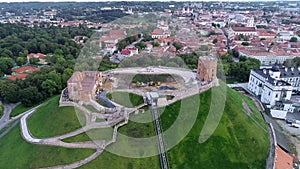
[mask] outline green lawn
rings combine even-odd
[[[99,110],[98,110],[94,107],[92,105],[88,105],[84,104],[82,105],[90,111],[93,112],[99,112]]]
[[[79,128],[83,125],[85,125],[85,117],[83,113],[81,111],[77,110],[75,111],[74,107],[58,107],[59,96],[57,96],[47,101],[45,105],[37,109],[37,110],[28,120],[28,126],[32,135],[36,137],[41,138],[51,137],[68,133]]]
[[[243,95],[242,98],[243,96],[244,100],[247,104],[251,110],[252,114],[251,113],[251,117],[257,121],[262,127],[267,130],[267,125],[266,125],[261,113],[260,112],[257,108],[255,103],[248,97]]]
[[[155,156],[144,158],[129,158],[105,151],[105,152],[91,162],[81,167],[82,169],[99,168],[107,169],[111,168],[124,169],[149,169],[147,168],[156,169],[160,169],[159,156]],[[122,134],[131,137],[137,138],[154,136],[155,132],[153,126],[151,112],[146,110],[144,114],[141,113],[137,115],[133,114],[130,116],[130,120],[128,124],[120,128],[117,140],[117,143],[113,143],[112,145],[108,146],[108,148],[112,148],[117,147],[120,145],[127,148],[128,151],[132,151],[136,145],[132,142],[128,141],[127,139],[120,136]],[[90,130],[87,134],[85,133],[69,138],[68,138],[63,141],[70,142],[85,141],[89,141],[94,137],[89,137],[91,133],[96,137],[107,137],[107,136],[111,137],[112,129],[94,129],[94,131]],[[155,147],[151,147],[152,151],[157,151],[157,146],[153,146]],[[146,149],[150,147],[144,148]]]
[[[130,116],[130,120],[128,124],[124,126],[119,129],[119,133],[123,134],[130,137],[139,138],[145,138],[153,136],[155,136],[154,124],[153,124],[152,120],[152,116],[150,111],[149,110],[142,113],[140,113],[136,115],[135,114],[131,114]]]
[[[79,168],[82,169],[160,169],[159,158],[159,156],[150,157],[144,158],[129,158],[121,156],[116,155],[106,151],[94,160],[87,164]]]
[[[269,142],[268,132],[266,132],[251,119],[243,110],[242,101],[246,97],[233,90],[228,88],[225,109],[220,122],[217,128],[213,134],[207,141],[201,144],[199,142],[199,135],[207,117],[210,106],[212,90],[210,90],[200,95],[200,105],[197,119],[191,130],[183,140],[168,152],[171,169],[195,168],[199,169],[210,168],[226,169],[231,168],[241,168],[245,169],[250,168],[265,168],[266,159],[268,154]],[[161,116],[162,125],[164,130],[167,130],[175,121],[178,116],[178,110],[180,106],[180,101],[167,107]],[[247,100],[247,103],[250,103],[251,109],[254,109],[257,114],[253,115],[261,122],[261,125],[266,126],[266,124],[262,122],[262,117],[258,115],[258,110],[253,105],[252,100]],[[198,99],[199,95],[197,95],[186,99],[187,101],[187,109],[192,108],[196,105],[192,101]]]
[[[20,126],[18,125],[12,129],[9,133],[0,140],[0,168],[7,169],[17,169],[15,168],[24,169],[46,167],[57,165],[68,164],[81,160],[91,155],[96,150],[88,149],[71,149],[51,146],[37,145],[31,144],[27,142],[21,137],[20,132]]]
[[[191,129],[183,139],[174,147],[168,151],[169,162],[172,169],[196,169],[209,168],[226,169],[230,168],[253,169],[258,169],[265,168],[265,161],[268,154],[269,142],[268,133],[261,128],[260,126],[267,127],[251,99],[231,89],[227,88],[226,94],[227,95],[224,112],[216,129],[206,142],[199,144],[199,135],[204,126],[205,121],[208,117],[208,112],[211,105],[212,97],[220,97],[221,94],[219,86],[204,93],[187,98],[182,102],[177,102],[165,108],[160,109],[161,115],[160,119],[163,130],[169,129],[177,118],[181,118],[179,111],[180,107],[184,107],[183,112],[188,115],[197,107],[194,106],[199,106],[199,112],[197,109],[195,122]],[[138,138],[150,137],[155,135],[151,114],[149,110],[137,115],[132,114],[129,123],[119,129],[117,142],[107,147],[107,150],[93,161],[81,167],[84,169],[94,168],[143,169],[160,169],[159,158],[157,155],[145,158],[130,158],[110,153],[121,147],[124,151],[129,153],[135,151],[141,155],[146,154],[148,151],[157,152],[157,147],[156,142],[138,149],[136,144],[123,135]],[[67,163],[82,159],[91,154],[95,150],[80,149],[76,150],[34,145],[29,144],[21,139],[19,128],[14,128],[10,133],[0,140],[0,166],[4,168],[34,168]],[[32,135],[39,137],[48,137],[63,134],[74,130],[80,126],[74,108],[70,107],[58,108],[57,104],[59,97],[54,97],[46,105],[38,109],[36,113],[29,119],[29,125]],[[105,139],[113,129],[94,129],[85,133],[69,138],[65,139],[66,142],[89,141],[90,139],[89,134],[93,134],[100,139]],[[242,105],[242,100],[245,100],[252,112],[252,118],[259,122],[259,126],[247,115]],[[169,140],[176,137],[176,134],[188,123],[182,123],[171,138],[165,138],[167,146]],[[213,104],[220,107],[221,102]],[[195,104],[200,98],[200,105]],[[6,161],[14,161],[14,163],[9,163]],[[213,90],[217,90],[216,94]]]
[[[38,105],[36,105],[28,107],[23,106],[25,105],[20,104],[14,108],[11,113],[12,118],[13,117],[23,113],[28,110],[32,109],[34,107]]]
[[[111,100],[126,107],[134,107],[140,105],[144,103],[143,97],[139,95],[133,93],[121,92],[112,92],[107,94],[107,97]]]
[[[64,139],[63,141],[68,142],[81,142],[95,140],[103,140],[110,141],[112,139],[113,129],[114,128],[104,128],[100,129],[92,129],[88,131],[72,137]]]
[[[10,115],[11,116],[13,117],[23,113],[26,111],[27,111],[33,108],[34,107],[38,106],[40,103],[38,104],[36,104],[32,106],[28,107],[24,106],[25,105],[20,104],[13,109]],[[55,97],[59,97],[58,96],[54,96],[50,98],[43,102],[46,102],[51,99]]]

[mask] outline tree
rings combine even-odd
[[[3,76],[3,74],[7,74],[10,73],[11,68],[14,66],[14,60],[12,58],[6,57],[1,57],[0,60],[0,76]]]
[[[178,43],[174,42],[173,45],[176,49],[177,50],[181,49],[182,47],[182,45]]]
[[[49,72],[47,76],[47,79],[51,80],[57,85],[57,89],[60,89],[58,90],[62,89],[62,87],[61,74],[56,72],[54,69],[53,71]]]
[[[294,67],[299,67],[300,65],[300,57],[296,57],[293,59],[287,59],[284,63],[285,66],[289,67],[296,66]]]
[[[152,42],[152,45],[155,46],[160,46],[159,42]]]
[[[142,50],[146,48],[146,44],[145,46],[144,42],[140,42],[136,44],[135,47],[136,47],[140,50]]]
[[[208,35],[208,37],[212,35],[216,35],[216,32],[214,31],[210,31]]]
[[[298,41],[297,37],[292,37],[290,40],[290,42],[297,42]]]
[[[65,69],[62,75],[62,84],[67,84],[68,79],[72,76],[73,72],[73,70],[69,68]]]
[[[18,66],[22,66],[23,65],[27,62],[27,58],[23,57],[17,57],[16,62]]]
[[[41,99],[42,98],[41,93],[39,93],[38,89],[35,87],[31,86],[21,90],[20,93],[20,100],[23,105],[28,107],[34,105],[32,104],[38,103]]]
[[[215,38],[212,43],[215,44],[218,42],[218,39]]]
[[[4,100],[9,103],[14,103],[19,101],[19,95],[20,87],[16,84],[13,82],[9,81],[5,81],[1,86],[1,95]]]
[[[239,38],[237,39],[242,40],[244,39],[244,35],[243,34],[239,34]]]
[[[29,61],[30,64],[37,64],[39,62],[39,58],[30,58]]]
[[[240,62],[244,62],[247,61],[247,57],[245,56],[239,56],[239,60]]]
[[[249,42],[242,42],[241,44],[244,46],[249,46]]]
[[[45,93],[46,93],[50,96],[51,96],[57,92],[58,85],[53,81],[48,79],[42,83],[42,87]]]

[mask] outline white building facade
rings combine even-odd
[[[289,68],[281,67],[277,66],[273,66],[272,68],[267,69],[251,70],[251,71],[248,84],[248,89],[256,96],[260,98],[263,103],[270,104],[271,106],[275,105],[277,101],[283,101],[290,100],[293,91],[300,91],[300,67],[294,68],[293,67]]]

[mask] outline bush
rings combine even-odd
[[[249,46],[249,42],[242,42],[242,45],[245,46]]]

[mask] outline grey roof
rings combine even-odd
[[[300,70],[299,72],[300,66],[299,68],[297,67],[286,67],[275,65],[271,68],[270,68],[254,70],[255,72],[266,78],[269,77],[269,73],[270,71],[277,72],[279,71],[281,75],[280,74],[280,78],[298,77],[300,77]],[[265,69],[266,73],[265,75],[264,71]]]
[[[282,85],[290,86],[291,84],[282,80],[276,80],[270,76],[270,71],[275,72],[280,72],[280,78],[284,78],[299,77],[300,79],[300,67],[289,67],[287,68],[282,66],[276,65],[275,64],[272,68],[260,69],[254,70],[256,73],[269,80],[268,81],[268,82],[274,85],[279,86],[284,86]]]
[[[276,86],[291,86],[291,84],[282,80],[276,80],[270,77],[271,78],[268,78],[267,82],[268,82],[273,85]]]
[[[296,77],[300,77],[300,72],[298,68],[299,67],[290,67],[292,68],[287,68],[287,71],[285,71],[285,68],[282,68],[278,70],[281,72],[281,76],[280,76],[281,78]]]

